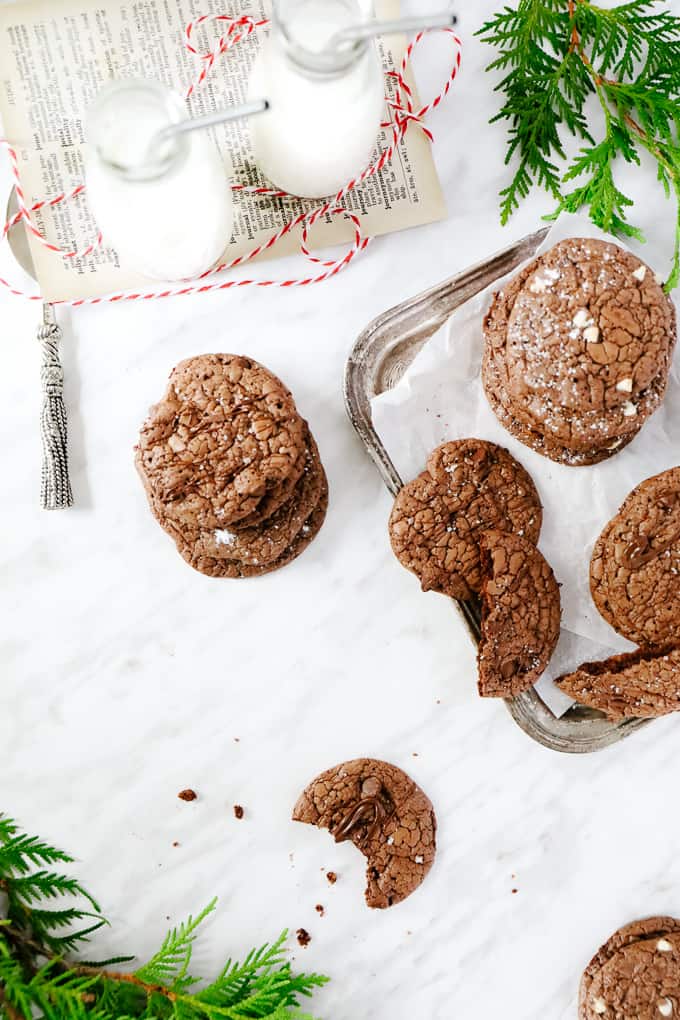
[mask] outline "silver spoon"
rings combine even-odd
[[[69,478],[67,437],[67,419],[63,396],[64,375],[59,356],[59,344],[63,334],[56,320],[54,307],[49,302],[43,302],[43,320],[37,334],[42,349],[41,376],[43,399],[41,418],[41,434],[43,454],[41,494],[41,505],[44,510],[65,509],[73,506],[74,501]],[[27,275],[37,282],[37,277],[26,230],[22,220],[9,232],[8,239],[14,258]],[[14,189],[10,196],[7,211],[7,221],[11,220],[20,209]]]

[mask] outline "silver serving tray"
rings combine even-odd
[[[456,308],[533,256],[548,233],[547,227],[508,247],[484,262],[476,265],[386,312],[373,321],[360,335],[348,359],[345,376],[345,401],[349,418],[391,493],[396,496],[403,483],[373,426],[370,403],[373,397],[394,387],[429,338],[450,316]],[[588,753],[603,749],[627,737],[647,722],[640,719],[612,724],[601,713],[576,705],[562,719],[557,719],[532,689],[506,702],[510,714],[521,729],[537,742],[553,750],[568,753]],[[478,602],[455,602],[475,642],[480,640],[480,607]]]

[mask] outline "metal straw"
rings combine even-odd
[[[206,129],[221,124],[258,115],[267,111],[270,105],[268,99],[260,99],[239,106],[216,111],[197,118],[188,118],[169,125],[155,135],[152,142],[152,148],[159,146],[175,136],[189,132]]]
[[[332,35],[324,49],[325,53],[342,49],[344,45],[379,35],[414,32],[432,29],[451,27],[456,24],[457,18],[453,11],[448,10],[426,15],[418,15],[389,20],[368,22],[345,28]]]
[[[197,118],[185,118],[174,123],[169,124],[153,135],[147,148],[146,162],[141,165],[126,165],[113,160],[100,152],[108,164],[112,166],[130,180],[141,181],[151,180],[163,173],[170,166],[172,159],[172,147],[169,143],[187,133],[199,130],[204,130],[217,125],[262,114],[270,108],[268,99],[261,99],[238,106],[216,111]]]

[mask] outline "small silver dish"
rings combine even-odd
[[[528,236],[491,257],[379,316],[360,335],[349,356],[345,374],[345,401],[349,418],[390,492],[396,496],[403,483],[373,426],[371,412],[371,399],[396,385],[426,342],[459,306],[535,255],[548,232],[546,228]],[[556,718],[533,689],[505,702],[510,714],[520,728],[534,740],[552,750],[575,754],[595,752],[618,742],[646,724],[647,720],[631,720],[619,723],[610,722],[599,712],[575,704],[561,719]],[[480,637],[480,606],[478,602],[455,602],[476,645]]]

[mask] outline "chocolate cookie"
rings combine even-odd
[[[253,578],[275,572],[290,564],[301,555],[318,535],[325,520],[328,504],[328,494],[325,486],[319,503],[305,522],[299,534],[279,558],[268,564],[249,564],[233,560],[217,558],[197,552],[195,547],[181,540],[177,541],[177,549],[188,564],[204,575],[215,578],[232,579],[239,579]]]
[[[265,499],[278,490],[281,505],[290,493],[284,483],[296,483],[304,468],[305,425],[297,412],[293,398],[283,383],[252,359],[228,354],[209,354],[184,361],[172,372],[164,399],[153,408],[141,432],[136,462],[148,493],[165,508],[165,516],[181,527],[205,532],[225,528],[257,512]],[[277,508],[269,504],[268,513]]]
[[[586,1009],[594,978],[611,959],[622,949],[640,941],[653,940],[666,942],[669,934],[677,935],[680,931],[680,921],[669,917],[654,917],[629,924],[615,932],[596,954],[585,969],[581,982],[579,993],[579,1020],[587,1020]],[[602,1003],[594,1003],[598,1009],[602,1009]],[[604,1014],[595,1014],[600,1018]]]
[[[680,468],[674,468],[641,483],[627,498],[616,516],[606,527],[595,544],[590,567],[590,582],[592,597],[601,615],[623,636],[644,647],[664,644],[675,641],[680,625]]]
[[[630,441],[663,399],[676,335],[675,308],[652,273],[639,259],[615,245],[590,239],[571,239],[560,243],[525,267],[493,300],[484,324],[486,347],[482,378],[491,406],[527,430],[529,440],[536,433],[547,437],[543,452],[568,463],[593,463],[596,454],[616,453],[618,441]],[[572,451],[577,459],[568,460],[567,451]]]
[[[293,819],[328,830],[336,842],[351,841],[367,858],[367,876],[366,903],[373,908],[387,908],[405,899],[420,885],[431,868],[435,855],[436,818],[430,801],[419,787],[399,768],[379,760],[359,759],[336,766],[321,774],[305,789],[294,808]]]
[[[661,1017],[677,1016],[680,1003],[680,935],[677,930],[661,931],[657,929],[651,937],[628,935],[618,947],[603,954],[606,958],[590,976],[587,989],[581,988],[580,1015],[585,1020],[657,1020]],[[638,928],[656,926],[665,919],[656,919]]]
[[[590,466],[603,462],[621,451],[635,439],[641,427],[640,422],[636,431],[599,447],[595,446],[587,450],[577,450],[563,445],[538,430],[518,421],[514,414],[512,407],[506,408],[503,402],[504,391],[499,381],[495,365],[485,352],[483,360],[483,377],[486,397],[499,422],[515,438],[539,454],[565,466]]]
[[[270,488],[258,505],[257,510],[232,525],[234,530],[238,530],[257,527],[269,519],[279,509],[291,499],[302,474],[307,464],[308,451],[306,447],[302,451],[290,477]]]
[[[667,370],[675,339],[675,308],[652,273],[638,258],[613,244],[589,239],[571,239],[560,243],[526,267],[493,303],[485,324],[491,352],[506,368],[509,391],[516,403],[520,420],[537,425],[568,447],[588,449],[599,439],[614,439],[636,428],[635,419],[649,414],[654,407],[643,404],[649,390]],[[632,413],[630,404],[641,407],[639,413]]]
[[[601,711],[610,719],[616,721],[629,718],[654,718],[680,711],[680,644],[647,651],[642,650],[615,656],[603,661],[584,663],[573,673],[564,675],[554,682],[579,703]]]
[[[278,561],[286,552],[298,536],[320,502],[323,493],[327,495],[327,481],[316,444],[308,433],[306,456],[306,466],[291,498],[271,516],[258,525],[245,528],[241,525],[231,530],[222,528],[212,532],[200,532],[192,543],[194,548],[193,558],[235,561],[242,565],[263,567]],[[190,543],[191,537],[185,536]]]
[[[511,698],[534,685],[546,669],[559,639],[561,613],[559,588],[551,568],[539,551],[523,537],[498,531],[489,531],[481,536],[482,564],[483,575],[481,635],[478,654],[479,692],[482,697]]]
[[[532,479],[521,465],[503,448],[478,439],[466,439],[447,443],[433,451],[428,460],[426,471],[403,487],[396,499],[389,523],[391,543],[396,556],[404,566],[419,577],[424,591],[435,590],[459,599],[467,599],[481,590],[482,578],[480,568],[479,535],[489,529],[516,531],[532,542],[538,541],[542,519],[541,503]]]

